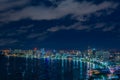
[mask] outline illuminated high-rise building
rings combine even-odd
[[[92,54],[92,50],[88,45],[88,56],[91,56]]]
[[[45,55],[45,49],[43,47],[41,50],[42,55]]]

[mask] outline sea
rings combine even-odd
[[[39,58],[41,59],[35,58],[29,58],[13,57],[9,57],[3,56],[1,57],[0,58],[0,80],[89,80],[88,69],[93,68],[97,68],[100,66],[91,63],[85,62],[83,62],[79,60],[72,60],[71,58],[67,59],[59,59],[43,58]],[[102,80],[101,78],[100,80]]]

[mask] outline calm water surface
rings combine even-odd
[[[90,67],[94,68],[99,66],[93,64],[82,62],[75,60],[77,61],[72,61],[71,59],[67,60],[55,60],[54,58],[54,60],[46,58],[47,59],[38,59],[26,58],[22,58],[8,57],[10,58],[6,57],[0,57],[0,80],[88,80],[86,79],[87,77],[87,69],[92,68]]]

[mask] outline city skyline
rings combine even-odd
[[[4,0],[0,0],[0,6],[1,4],[0,13],[0,49],[6,49],[10,48],[15,49],[15,48],[26,49],[32,49],[35,47],[40,48],[61,49],[87,49],[89,45],[93,48],[104,49],[120,49],[120,15],[119,17],[120,11],[120,1],[118,0],[89,0],[38,0],[18,0],[12,1]]]

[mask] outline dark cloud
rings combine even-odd
[[[78,44],[81,39],[83,39],[82,41],[88,44],[89,42],[94,43],[96,43],[93,41],[98,41],[98,43],[102,41],[103,40],[100,41],[98,40],[103,38],[105,41],[110,40],[110,36],[108,35],[115,36],[119,36],[120,30],[119,25],[120,27],[120,16],[119,18],[120,9],[119,11],[120,5],[118,1],[118,0],[112,1],[114,0],[10,0],[12,1],[6,0],[0,0],[0,6],[1,4],[0,11],[0,46],[5,46],[13,44],[16,44],[16,46],[24,45],[31,46],[39,45],[39,44],[43,46],[45,45],[47,46],[51,44],[56,44],[60,42],[62,44],[61,42],[68,44],[68,43],[74,43],[77,41]],[[117,37],[113,37],[111,38],[115,38]],[[70,37],[74,36],[73,37],[73,38]],[[20,8],[22,9],[17,9]],[[105,39],[108,38],[107,40]],[[91,41],[86,41],[89,40]]]
[[[118,3],[110,2],[112,1],[105,1],[100,4],[97,5],[92,2],[82,1],[84,2],[79,3],[73,0],[64,0],[66,1],[62,1],[60,4],[59,3],[57,7],[46,7],[41,5],[35,6],[30,6],[26,7],[23,9],[19,11],[10,11],[6,13],[3,13],[0,15],[4,16],[4,17],[0,19],[0,21],[4,21],[2,22],[9,21],[14,21],[27,18],[30,18],[34,20],[49,20],[56,19],[60,18],[69,14],[73,14],[74,17],[78,16],[77,17],[81,16],[79,17],[86,15],[90,15],[92,13],[96,13],[97,11],[111,9],[115,9],[118,5]],[[18,2],[20,5],[26,3],[27,1],[28,0],[23,1],[25,0],[20,0],[22,1]],[[18,5],[18,4],[14,2],[13,4],[9,4],[10,6],[14,6]],[[9,7],[6,6],[5,7],[1,7],[1,10]],[[15,4],[17,5],[14,5]],[[81,18],[80,19],[81,21]]]
[[[14,44],[14,43],[18,42],[18,40],[12,39],[0,39],[0,46],[4,46]]]
[[[30,0],[10,0],[12,1],[6,0],[0,0],[0,6],[1,4],[0,11],[3,11],[11,9],[15,7],[18,7],[26,5],[29,1]]]

